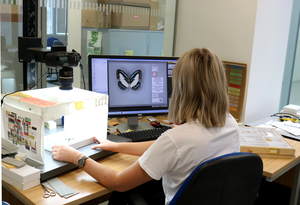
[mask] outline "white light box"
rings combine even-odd
[[[4,98],[4,103],[2,109],[2,122],[3,129],[2,136],[19,146],[19,151],[26,154],[33,159],[40,163],[44,164],[44,149],[51,151],[52,144],[65,144],[75,148],[82,147],[92,143],[94,136],[101,140],[106,139],[107,135],[108,96],[108,95],[93,92],[75,88],[71,90],[61,90],[57,87],[52,88],[39,89],[35,90],[19,92],[8,96]],[[57,132],[44,136],[44,127],[44,122],[52,120],[60,119],[64,116],[64,127]]]

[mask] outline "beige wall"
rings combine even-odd
[[[207,47],[219,55],[222,60],[238,62],[247,64],[247,83],[243,111],[241,117],[242,122],[250,122],[270,115],[278,111],[279,101],[278,97],[280,96],[282,75],[284,67],[281,63],[285,61],[285,56],[291,10],[292,0],[221,0],[178,0],[177,26],[175,36],[175,56],[179,56],[188,50],[195,47]],[[276,93],[272,92],[272,97],[265,98],[267,92],[272,89],[272,85],[276,87]],[[264,80],[259,76],[259,72],[264,70]],[[267,74],[271,67],[278,72]],[[273,64],[272,59],[280,62],[279,66]],[[277,50],[281,51],[273,54],[270,50]],[[265,67],[258,66],[261,64],[265,65]],[[265,58],[266,53],[269,58]],[[253,68],[252,64],[256,65]]]
[[[223,60],[232,61],[236,61],[246,63],[250,63],[251,57],[255,23],[257,0],[229,0],[178,0],[178,9],[176,34],[175,55],[179,56],[191,48],[196,47],[208,47],[219,55]]]

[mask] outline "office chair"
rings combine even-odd
[[[60,42],[58,38],[54,37],[47,37],[47,47],[51,47],[51,46],[55,44],[52,42],[56,41]]]
[[[63,43],[58,40],[54,40],[53,42],[53,46],[58,45],[65,45]]]
[[[207,205],[253,205],[258,193],[262,177],[263,169],[263,164],[261,159],[257,154],[240,152],[236,153],[228,154],[214,158],[202,163],[193,171],[180,188],[170,203],[170,205],[185,205],[187,204],[192,205],[196,204]],[[135,193],[130,196],[126,196],[129,205],[139,204],[140,205],[148,203]]]

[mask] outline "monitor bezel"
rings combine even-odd
[[[101,58],[105,59],[109,58],[114,59],[114,58],[119,59],[136,59],[155,60],[168,60],[172,61],[174,60],[178,61],[179,57],[171,56],[136,56],[116,55],[97,55],[91,54],[93,55],[88,55],[88,65],[89,85],[89,91],[92,91],[92,82],[91,63],[91,59],[96,58]],[[110,118],[114,118],[138,116],[152,116],[167,115],[169,107],[167,107],[161,110],[167,110],[167,112],[152,112],[149,114],[145,113],[133,114],[124,113],[120,114],[113,114],[109,113],[108,116]],[[169,89],[167,86],[167,90],[169,91]],[[168,72],[167,74],[167,79],[168,77]],[[109,109],[110,109],[109,105],[108,108]]]

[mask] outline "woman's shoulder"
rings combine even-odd
[[[181,135],[185,133],[191,133],[195,131],[195,132],[199,133],[206,132],[212,129],[216,129],[214,128],[207,128],[203,125],[197,120],[192,120],[183,124],[177,125],[176,125],[171,129],[170,129],[166,132],[165,133],[171,136]],[[224,127],[223,128],[235,127],[238,128],[238,125],[236,120],[229,112],[226,118],[226,123]],[[217,129],[219,129],[218,127]]]
[[[171,129],[167,130],[164,134],[172,137],[175,136],[182,136],[184,134],[192,133],[196,131],[199,133],[202,130],[200,129],[204,129],[204,126],[202,125],[197,121],[191,121],[183,124],[177,125],[176,125]]]

